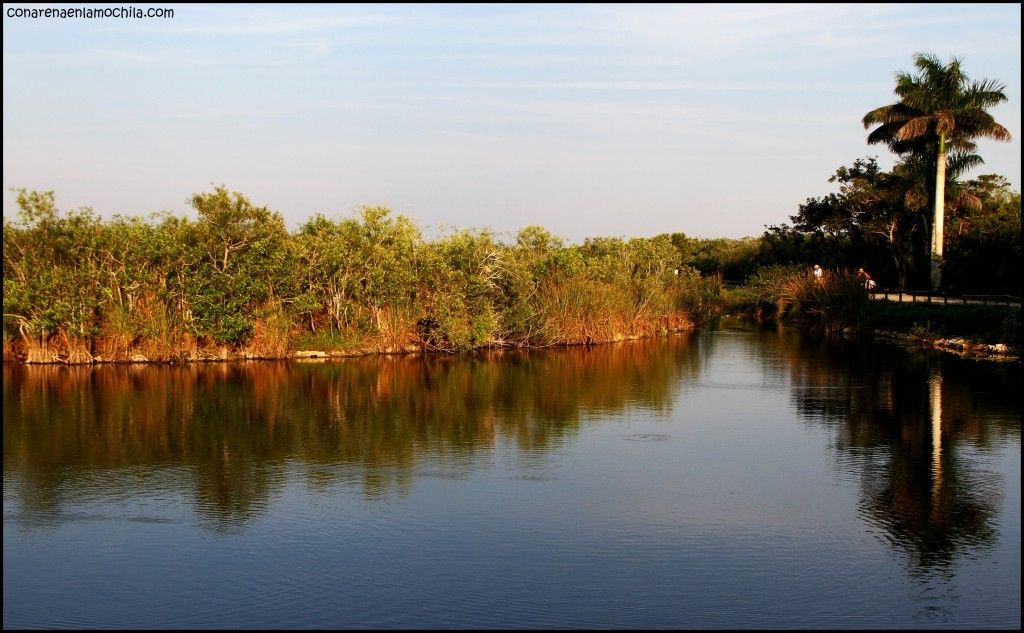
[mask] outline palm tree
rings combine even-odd
[[[1009,142],[1011,135],[985,110],[1006,100],[1005,85],[992,80],[970,81],[961,68],[961,60],[953,58],[945,65],[933,54],[919,53],[914,56],[914,63],[919,72],[916,76],[905,72],[897,72],[895,94],[901,99],[896,103],[877,108],[864,115],[863,122],[865,129],[878,125],[868,136],[868,144],[885,142],[895,153],[922,156],[935,164],[934,217],[931,244],[931,279],[933,290],[941,288],[941,274],[947,155],[950,151],[957,156],[960,169],[972,167],[983,162],[974,152],[976,145],[973,140],[981,136]]]

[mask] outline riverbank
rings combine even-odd
[[[907,346],[932,348],[970,357],[980,357],[1004,360],[1019,360],[1021,345],[1021,322],[1019,308],[1005,306],[918,304],[902,304],[883,301],[874,301],[869,304],[865,317],[866,329],[879,339]]]
[[[972,358],[982,358],[1001,361],[1020,361],[1020,349],[1015,349],[1004,343],[991,344],[974,341],[964,338],[936,338],[924,337],[907,332],[903,332],[884,330],[872,330],[869,335],[879,341],[896,344],[906,347],[933,349],[956,354],[963,357]]]
[[[51,350],[41,345],[30,355],[18,341],[4,345],[3,362],[30,365],[160,364],[208,363],[259,360],[292,360],[309,361],[372,356],[429,354],[452,355],[492,349],[545,349],[579,347],[610,344],[625,341],[633,341],[692,331],[698,326],[685,312],[674,315],[636,325],[638,330],[627,332],[614,332],[610,336],[599,338],[588,336],[582,338],[557,341],[546,344],[510,344],[500,341],[494,341],[468,349],[458,350],[437,349],[423,342],[400,345],[385,345],[366,342],[342,348],[310,349],[283,349],[271,350],[245,347],[235,348],[224,346],[201,348],[197,347],[151,358],[140,351],[109,355],[83,353],[82,349],[74,354],[61,353],[59,349]]]
[[[965,356],[1014,360],[1019,358],[1022,340],[1020,310],[1016,306],[931,303],[902,303],[871,299],[856,278],[849,274],[828,272],[820,282],[798,272],[783,269],[763,271],[752,277],[747,284],[724,294],[725,308],[758,322],[776,323],[822,334],[859,334],[906,346],[939,349]]]

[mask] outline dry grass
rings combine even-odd
[[[809,323],[813,328],[825,331],[836,331],[848,326],[857,327],[864,321],[869,299],[860,281],[848,271],[825,271],[821,279],[816,279],[808,275],[798,274],[783,280],[776,302],[780,315],[793,314],[797,318]]]

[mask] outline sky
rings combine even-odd
[[[837,190],[828,177],[857,158],[876,155],[886,168],[894,161],[885,146],[868,146],[861,117],[876,106],[892,103],[895,72],[912,70],[916,51],[961,58],[968,77],[1002,81],[1009,100],[990,111],[1014,136],[1009,144],[981,139],[978,151],[987,163],[969,174],[1000,173],[1021,190],[1021,8],[1019,4],[835,5],[193,5],[109,5],[174,8],[173,19],[33,19],[13,17],[11,9],[29,5],[3,4],[3,215],[14,216],[14,188],[55,190],[58,208],[91,207],[105,217],[163,211],[190,213],[187,197],[222,184],[280,212],[293,229],[315,213],[348,218],[361,204],[383,205],[418,221],[429,237],[454,228],[488,228],[506,236],[528,224],[540,224],[572,243],[596,235],[632,237],[680,231],[697,238],[759,235],[767,225],[785,222],[803,200]]]

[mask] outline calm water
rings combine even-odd
[[[791,333],[724,330],[662,340],[550,352],[485,354],[466,358],[386,358],[317,363],[260,363],[185,367],[3,368],[3,623],[4,627],[1017,627],[1021,625],[1021,367],[884,347],[816,341]]]

